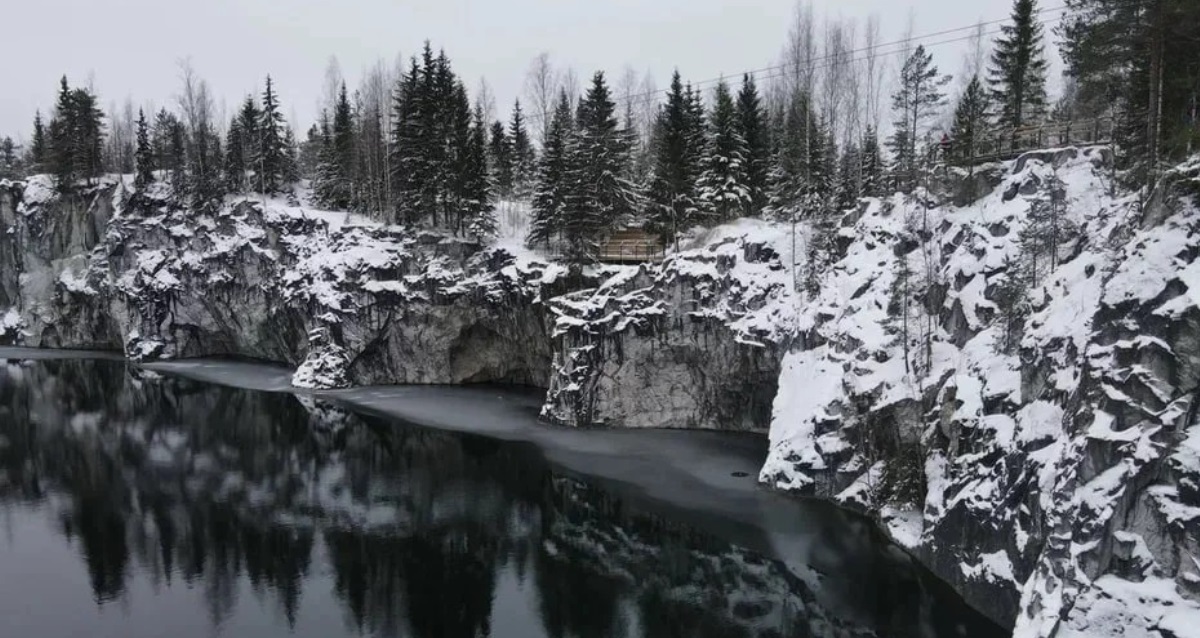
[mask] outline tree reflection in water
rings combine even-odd
[[[154,604],[130,584],[141,579],[154,592],[181,586],[201,591],[211,627],[220,628],[236,617],[247,592],[275,609],[275,633],[312,635],[301,620],[303,607],[334,599],[350,635],[443,637],[499,635],[498,625],[554,637],[873,635],[915,635],[930,607],[914,576],[894,575],[866,587],[880,588],[867,612],[845,619],[820,606],[809,584],[785,565],[672,520],[632,509],[608,491],[556,473],[532,446],[421,428],[288,395],[252,392],[161,376],[113,362],[61,360],[0,364],[0,507],[9,518],[52,513],[71,551],[79,552],[99,606],[118,601],[131,607]],[[12,555],[0,544],[0,567],[38,558]],[[54,600],[29,602],[52,607]]]

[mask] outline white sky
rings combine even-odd
[[[775,64],[795,8],[792,0],[106,0],[10,0],[4,10],[4,33],[0,37],[0,84],[5,94],[0,101],[0,133],[27,139],[35,108],[46,114],[52,106],[59,76],[65,73],[73,85],[92,82],[104,105],[132,96],[136,105],[169,103],[178,89],[178,60],[186,56],[231,111],[246,92],[260,92],[263,77],[270,72],[282,97],[285,115],[296,114],[301,132],[314,117],[328,58],[335,54],[352,88],[363,70],[377,60],[417,54],[425,38],[444,49],[474,95],[480,77],[487,78],[504,118],[513,99],[521,94],[528,62],[541,51],[548,51],[556,67],[572,66],[582,80],[603,69],[614,79],[628,63],[640,73],[649,69],[662,89],[677,65],[686,79],[700,81]],[[1011,0],[811,0],[817,14],[864,20],[871,12],[881,16],[884,42],[901,39],[912,11],[916,36],[1008,16]],[[932,47],[942,72],[957,72],[962,66],[963,42]],[[931,38],[935,42],[967,33]],[[1052,0],[1043,0],[1042,7],[1056,7]]]

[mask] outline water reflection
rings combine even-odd
[[[787,565],[629,503],[604,490],[554,472],[534,447],[406,425],[287,395],[236,390],[132,369],[120,363],[62,360],[0,365],[0,530],[0,612],[32,635],[208,635],[535,636],[570,637],[932,635],[938,628],[973,630],[971,614],[946,602],[939,621],[930,623],[931,599],[912,572],[878,570],[878,582],[850,584],[865,602],[850,615],[820,605],[812,583]],[[92,613],[73,603],[66,571],[85,569]],[[30,574],[28,582],[17,583],[14,574]]]

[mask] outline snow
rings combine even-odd
[[[1016,583],[1012,563],[1004,549],[990,553],[980,554],[978,563],[974,565],[963,563],[960,568],[966,578],[991,582]]]
[[[868,199],[840,234],[845,256],[820,274],[816,296],[796,304],[794,347],[785,354],[772,416],[771,449],[759,479],[778,488],[822,493],[831,474],[849,485],[834,498],[880,513],[888,533],[903,545],[955,554],[963,576],[1024,592],[1018,635],[1047,636],[1075,595],[1098,596],[1085,574],[1119,510],[1125,516],[1130,489],[1146,494],[1170,525],[1190,525],[1200,518],[1200,508],[1190,505],[1174,484],[1141,486],[1146,467],[1172,446],[1171,463],[1191,486],[1200,460],[1200,436],[1190,431],[1179,444],[1164,437],[1185,415],[1190,390],[1173,386],[1178,370],[1172,345],[1185,337],[1147,334],[1129,317],[1130,307],[1171,320],[1200,308],[1200,266],[1196,209],[1185,205],[1163,216],[1161,223],[1146,224],[1137,196],[1110,198],[1098,150],[1030,155],[1018,173],[1013,162],[997,189],[968,205],[924,208],[918,198]],[[1022,258],[1021,235],[1039,187],[1060,178],[1067,194],[1064,218],[1071,223],[1053,269],[1046,267],[1017,310],[1025,315],[1018,343],[1006,348],[1006,326],[995,292]],[[881,460],[864,461],[860,442],[871,435],[863,427],[889,427],[899,419],[897,434],[921,440],[924,457],[925,503],[880,502],[873,488],[888,474]],[[945,285],[945,297],[932,322],[925,307],[911,303],[907,315],[912,332],[908,366],[896,311],[899,262],[905,259],[917,285]],[[931,547],[944,516],[964,507],[981,527],[993,526],[1003,547]],[[1047,541],[1031,542],[1033,530],[1053,529],[1056,524],[1075,528],[1065,566],[1051,563],[1050,554],[1028,555]],[[897,257],[894,250],[901,238],[914,235],[913,225],[933,229],[930,240]],[[894,526],[883,512],[912,511],[922,506],[916,524]],[[1043,570],[1024,583],[1015,581],[1017,559]],[[1013,504],[1026,489],[1040,510]],[[1135,549],[1170,541],[1125,538]],[[1125,598],[1111,608],[1137,609],[1138,601]],[[1094,446],[1102,460],[1093,467],[1084,461]],[[928,410],[912,424],[912,405]],[[1192,600],[1179,606],[1191,615],[1199,607]],[[1090,394],[1080,395],[1082,380],[1091,379]]]

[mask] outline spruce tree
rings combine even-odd
[[[527,243],[531,246],[542,243],[548,243],[562,232],[568,191],[574,186],[569,182],[569,155],[572,150],[570,146],[575,137],[573,117],[567,93],[561,92],[546,132],[537,172],[537,181],[532,205],[533,213]]]
[[[750,205],[750,193],[747,183],[745,142],[741,136],[737,110],[726,83],[721,80],[716,89],[714,104],[709,123],[708,148],[703,159],[704,169],[698,183],[700,199],[715,213],[717,220],[726,221],[738,215]]]
[[[1136,180],[1153,176],[1160,159],[1182,160],[1200,148],[1200,71],[1196,66],[1196,42],[1200,41],[1200,4],[1192,0],[1150,0],[1142,3],[1125,0],[1065,0],[1067,11],[1058,29],[1068,77],[1079,84],[1078,103],[1087,114],[1115,117],[1117,160],[1122,167],[1134,169],[1127,176]]]
[[[39,111],[35,112],[34,129],[30,151],[31,173],[36,174],[40,174],[46,170],[46,166],[48,150],[45,128]]]
[[[627,180],[629,158],[628,135],[618,127],[614,104],[602,71],[593,76],[592,84],[577,110],[577,132],[568,164],[568,190],[561,227],[568,246],[568,257],[576,262],[594,258],[596,242],[602,234],[631,216],[638,207],[640,196],[635,186]]]
[[[74,150],[74,161],[76,169],[83,177],[92,178],[100,175],[104,172],[103,155],[104,126],[103,121],[105,114],[100,110],[98,97],[87,89],[77,88],[72,93],[75,128],[73,132]]]
[[[700,172],[702,149],[698,144],[695,117],[696,99],[689,85],[686,91],[677,70],[673,76],[666,104],[661,107],[655,122],[653,175],[649,191],[651,228],[665,240],[672,241],[676,235],[698,221],[701,216],[701,205],[697,184]]]
[[[283,138],[284,156],[284,160],[282,172],[283,184],[295,184],[300,180],[299,163],[299,146],[293,130],[290,125],[285,125]]]
[[[999,107],[998,114],[1000,124],[1006,128],[1018,128],[1037,121],[1044,113],[1046,106],[1046,93],[1045,86],[1047,66],[1044,51],[1042,27],[1037,19],[1036,0],[1014,0],[1011,23],[1003,26],[1001,35],[995,42],[989,70],[993,98]]]
[[[250,175],[257,176],[261,171],[260,162],[262,149],[261,122],[262,114],[253,96],[247,94],[237,115],[238,127],[241,132],[243,151],[243,173],[238,176],[241,190],[251,190],[260,185],[257,179],[251,180]]]
[[[242,129],[240,118],[235,116],[230,123],[226,136],[224,167],[226,186],[230,192],[243,192],[247,167],[247,153],[249,149],[246,138]]]
[[[738,95],[737,105],[739,124],[739,132],[744,142],[745,154],[744,163],[746,176],[745,180],[749,198],[742,212],[743,215],[756,215],[761,213],[767,204],[767,180],[770,161],[770,145],[766,120],[753,76],[747,73],[743,79],[742,87]]]
[[[422,69],[414,57],[409,70],[401,77],[396,95],[393,119],[391,166],[393,171],[393,182],[397,188],[396,221],[400,222],[415,223],[423,213],[425,193],[422,188],[429,171],[423,148],[423,115],[425,111],[424,87],[422,81]],[[426,59],[431,58],[431,52],[427,42],[425,49]]]
[[[357,157],[354,115],[348,96],[346,87],[343,82],[334,106],[334,111],[327,152],[323,170],[324,205],[335,210],[350,210],[355,204],[355,184],[357,177],[356,161]]]
[[[6,136],[0,140],[0,180],[20,178],[22,170],[20,155],[16,144],[11,137]]]
[[[809,97],[800,90],[795,90],[787,101],[780,119],[778,130],[775,136],[774,161],[769,175],[768,208],[772,216],[779,220],[796,221],[804,216],[804,208],[807,198],[810,173],[810,139],[815,128]]]
[[[258,171],[257,183],[264,194],[273,194],[279,192],[284,183],[287,160],[287,150],[284,138],[284,121],[270,75],[266,79],[258,125],[259,148],[255,163]]]
[[[528,133],[519,99],[514,104],[513,112],[509,123],[508,134],[512,151],[513,191],[514,196],[522,199],[529,197],[534,177],[535,165],[535,154]]]
[[[893,155],[895,173],[900,186],[909,190],[915,186],[920,155],[918,145],[926,122],[937,114],[944,101],[943,87],[951,80],[950,76],[941,76],[932,61],[932,57],[922,45],[918,45],[902,68],[896,92],[892,95],[892,106],[895,118],[894,131],[888,143]]]
[[[56,176],[56,183],[60,189],[66,189],[74,184],[78,171],[75,163],[76,153],[75,145],[78,126],[72,91],[65,75],[60,79],[60,87],[54,114],[51,119],[49,130],[50,143],[49,164],[50,172]]]
[[[463,209],[467,217],[464,224],[464,229],[467,234],[478,239],[490,238],[496,234],[497,225],[488,177],[487,152],[487,129],[482,108],[477,106],[474,116],[469,138],[466,145],[463,166]]]
[[[328,112],[322,110],[319,124],[310,129],[309,136],[309,143],[315,154],[315,166],[312,184],[314,199],[320,206],[329,207],[331,201],[335,198],[336,182],[338,174],[331,139],[332,135],[329,124]]]
[[[862,152],[856,144],[851,143],[841,154],[838,160],[837,178],[835,182],[834,194],[836,209],[842,211],[852,208],[857,204],[859,198],[863,196],[863,182],[861,173],[863,164]]]
[[[884,165],[877,133],[872,125],[868,125],[864,133],[861,151],[861,191],[864,196],[879,196],[883,194]]]
[[[151,145],[149,126],[143,112],[140,108],[137,122],[136,137],[135,163],[136,167],[135,185],[140,188],[144,187],[154,181],[154,164],[153,149]]]
[[[978,145],[989,124],[989,103],[982,84],[977,76],[973,76],[959,97],[950,134],[951,138],[950,160],[970,164],[978,150]]]
[[[513,162],[513,151],[504,124],[497,119],[491,126],[488,148],[488,164],[492,182],[497,194],[502,197],[508,197],[512,193],[514,177]]]

